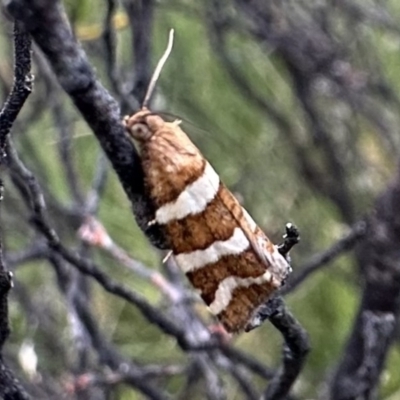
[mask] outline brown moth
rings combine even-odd
[[[145,177],[145,186],[156,210],[153,223],[162,225],[171,247],[173,257],[193,286],[200,294],[212,313],[217,316],[228,332],[237,332],[244,329],[258,307],[268,299],[274,291],[281,287],[291,270],[287,261],[232,194],[220,180],[219,176],[198,149],[180,127],[180,121],[167,122],[160,116],[143,107],[140,111],[129,117],[125,117],[124,122],[128,135],[137,141],[139,145]]]

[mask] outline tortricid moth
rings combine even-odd
[[[124,119],[126,131],[138,144],[141,156],[146,190],[155,207],[154,221],[161,225],[170,244],[175,261],[205,302],[212,313],[217,316],[228,332],[237,332],[243,330],[258,307],[262,304],[283,284],[291,270],[289,263],[222,182],[215,170],[180,127],[179,121],[167,122],[160,116],[143,107],[140,111]]]

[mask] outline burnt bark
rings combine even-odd
[[[74,37],[60,1],[44,0],[29,1],[25,0],[12,0],[7,3],[7,8],[11,15],[23,25],[46,56],[61,86],[70,97],[94,133],[117,174],[126,193],[131,202],[135,216],[139,225],[154,244],[161,248],[169,248],[160,227],[155,224],[148,226],[148,222],[153,219],[154,207],[145,193],[143,181],[143,172],[138,154],[132,143],[125,134],[119,105],[97,78],[81,46]]]
[[[17,22],[14,25],[14,82],[10,93],[5,103],[0,112],[0,168],[3,165],[6,158],[5,146],[12,127],[19,113],[31,91],[33,78],[30,74],[31,64],[31,40],[29,34],[25,31],[23,26]],[[1,212],[4,195],[4,188],[2,179],[0,177],[0,398],[7,400],[28,400],[29,396],[21,385],[11,369],[7,365],[4,360],[3,349],[10,332],[8,309],[8,298],[9,292],[12,286],[12,274],[7,268],[5,262],[3,249]]]
[[[359,245],[358,254],[360,254],[365,282],[360,306],[353,327],[351,334],[331,386],[331,398],[336,400],[365,399],[374,399],[377,395],[379,379],[390,347],[393,342],[395,330],[400,312],[400,249],[399,245],[400,231],[400,170],[397,175],[387,189],[377,200],[374,212],[369,218],[366,235]]]

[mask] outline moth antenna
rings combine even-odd
[[[147,107],[147,106],[161,72],[172,50],[174,37],[174,29],[169,30],[169,37],[167,47],[164,53],[160,59],[153,74],[148,87],[142,104],[142,108]]]

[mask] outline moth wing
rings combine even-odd
[[[273,276],[273,283],[276,287],[280,287],[284,282],[292,270],[289,263],[287,261],[279,252],[277,246],[275,245],[269,240],[261,229],[257,227],[257,232],[255,232],[253,240],[249,240],[252,247],[261,260],[265,267],[271,271]]]
[[[279,287],[291,271],[290,266],[283,256],[279,252],[276,247],[259,227],[249,214],[246,209],[242,207],[238,201],[230,191],[226,187],[226,189],[220,199],[224,205],[230,212],[237,223],[245,234],[253,250],[262,264],[272,272],[274,278],[273,282],[275,286]]]

